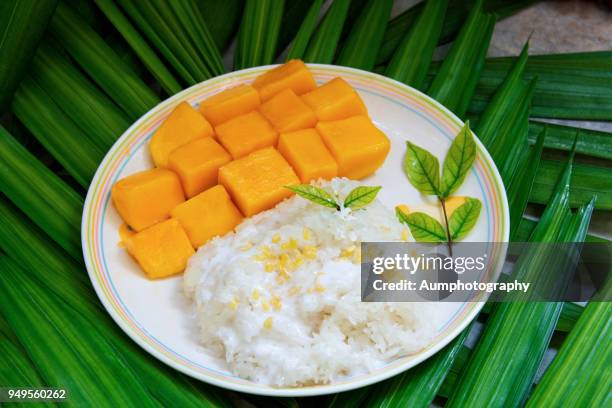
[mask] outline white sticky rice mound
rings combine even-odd
[[[432,324],[433,305],[422,303],[364,303],[360,301],[360,275],[359,246],[361,241],[401,241],[405,231],[392,212],[376,200],[363,209],[355,211],[344,209],[340,212],[310,202],[303,198],[295,196],[273,208],[244,221],[235,232],[213,240],[200,248],[190,261],[184,277],[184,291],[194,302],[203,346],[226,360],[231,373],[246,379],[275,386],[298,386],[329,383],[334,380],[370,372],[396,358],[416,352],[426,346],[436,332]],[[311,256],[285,278],[276,271],[266,271],[267,255],[272,253],[271,259],[284,251],[283,246],[291,251],[296,246]],[[359,183],[344,178],[317,184],[342,198]]]

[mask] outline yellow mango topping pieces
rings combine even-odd
[[[152,169],[133,174],[120,180],[112,187],[111,194],[114,205],[122,219],[134,230],[139,231],[168,218],[172,209],[185,200],[182,188],[178,176],[170,170],[162,169]]]
[[[231,156],[221,145],[212,138],[199,138],[174,150],[170,155],[168,159],[168,168],[177,173],[181,181],[186,196],[190,198],[207,189],[212,187],[217,184],[218,172],[219,167],[231,161]]]
[[[240,158],[256,150],[266,147],[276,145],[278,134],[267,120],[258,111],[253,111],[230,120],[221,125],[216,128],[217,137],[223,146],[231,155],[235,159]]]
[[[196,249],[215,236],[221,236],[233,230],[242,220],[242,215],[231,200],[228,193],[223,186],[217,185],[197,195],[174,208],[171,213],[173,217],[177,219],[186,232],[192,244]]]
[[[286,63],[268,71],[262,74],[256,78],[252,85],[258,90],[262,101],[266,101],[276,94],[285,89],[291,89],[297,95],[301,95],[316,88],[316,84],[312,74],[301,60],[291,60]]]
[[[231,162],[221,167],[219,171],[219,183],[225,187],[244,215],[248,217],[273,207],[278,203],[292,194],[285,186],[300,183],[298,178],[291,167],[279,152],[275,149],[270,147],[256,151],[240,159]]]
[[[205,100],[200,103],[200,111],[213,126],[217,126],[233,118],[247,113],[257,108],[260,104],[260,99],[259,94],[255,88],[249,85],[240,85],[235,87],[227,89]]]
[[[167,167],[168,156],[173,150],[198,138],[207,137],[212,137],[214,133],[213,129],[206,119],[196,110],[186,102],[181,102],[170,114],[152,136],[149,146],[152,158],[156,167]]]
[[[387,137],[377,128],[373,124],[367,116],[355,116],[350,118],[336,121],[324,122],[319,122],[316,127],[323,140],[338,164],[338,176],[354,179],[362,179],[374,173],[383,163],[390,149],[390,143]]]
[[[185,232],[176,219],[168,219],[133,235],[126,240],[126,247],[131,256],[134,257],[148,278],[155,279],[167,277],[183,272],[189,258],[195,252]]]
[[[321,178],[328,180],[334,177],[338,174],[338,166],[335,160],[323,142],[317,131],[313,129],[308,129],[287,133],[282,133],[279,139],[278,150],[287,160],[292,166],[303,183],[307,183],[313,180]]]
[[[314,127],[317,122],[317,118],[314,112],[290,89],[285,89],[272,97],[260,107],[260,111],[270,122],[278,132],[287,132]]]
[[[319,87],[301,96],[301,98],[309,107],[313,109],[319,121],[329,121],[345,119],[352,116],[363,115],[367,115],[367,110],[365,105],[355,90],[344,80],[340,78],[334,78],[334,79]]]

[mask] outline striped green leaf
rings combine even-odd
[[[513,303],[499,303],[494,306],[488,319],[486,327],[471,356],[456,388],[450,397],[447,405],[451,407],[468,405],[477,406],[519,406],[525,400],[562,309],[562,302],[515,302]],[[564,174],[559,180],[555,193],[530,239],[533,242],[582,241],[587,232],[584,226],[588,224],[593,208],[591,204],[574,215],[569,213],[569,180],[572,166],[570,161],[566,166]],[[530,280],[544,278],[549,275],[551,279],[559,279],[558,259],[539,247],[533,247],[521,256],[515,266],[516,278]]]
[[[612,341],[612,303],[605,301],[600,301],[596,299],[588,304],[575,326],[563,343],[552,363],[548,368],[527,403],[527,407],[554,406],[585,406],[601,407],[610,405],[612,381],[610,374],[610,363],[612,359],[612,349],[610,345]],[[608,299],[612,296],[612,281],[608,279],[599,296]]]
[[[312,5],[318,1],[316,0],[292,0],[285,3],[279,34],[277,50],[280,54],[295,39],[301,27],[306,15],[312,10]]]
[[[529,121],[529,142],[533,144],[546,125],[547,129],[547,135],[543,145],[547,148],[568,151],[572,149],[575,140],[576,142],[576,153],[582,154],[605,159],[612,159],[612,133],[605,132],[586,129],[579,129],[574,127],[555,124],[544,123],[537,121]]]
[[[332,3],[309,43],[304,58],[305,62],[329,64],[333,62],[340,38],[342,32],[342,28],[345,23],[349,7],[351,0],[333,0]]]
[[[0,384],[12,387],[31,387],[42,388],[47,386],[41,378],[38,370],[21,345],[8,324],[0,313],[0,355],[2,355],[3,363],[0,367]],[[52,402],[41,402],[30,402],[27,406],[40,407],[57,406]],[[21,403],[4,403],[2,406],[18,408]]]
[[[388,22],[393,4],[393,0],[370,0],[364,8],[355,22],[346,40],[342,45],[339,56],[336,60],[335,64],[367,70],[371,70],[374,66],[376,61],[376,57],[384,36],[384,30]]]
[[[424,82],[441,32],[448,3],[448,0],[427,0],[423,9],[420,13],[413,26],[407,31],[391,59],[385,71],[385,75],[418,89],[423,89]]]
[[[138,7],[138,3],[128,0],[117,0],[121,7],[130,18],[138,27],[155,47],[162,54],[187,85],[193,85],[198,82],[196,79],[198,74],[193,74],[193,72],[198,70],[190,59],[189,54],[181,44],[175,40],[170,31],[169,39],[164,38],[160,32],[160,26],[155,26],[141,11]],[[168,35],[167,29],[164,34]]]
[[[274,60],[277,49],[279,32],[282,19],[284,4],[284,0],[245,0],[245,6],[240,26],[234,58],[234,70],[242,69],[255,66],[271,64]]]
[[[518,235],[519,225],[528,202],[535,178],[539,168],[540,164],[544,141],[546,136],[546,130],[543,130],[539,136],[536,144],[529,152],[526,156],[525,160],[520,161],[510,183],[507,188],[508,204],[510,212],[510,241],[515,241]]]
[[[532,115],[538,117],[565,119],[594,120],[612,120],[612,89],[609,85],[612,71],[612,52],[608,51],[583,53],[542,55],[530,57],[525,69],[525,79],[530,80],[537,76],[538,83],[534,92]],[[493,93],[505,76],[514,59],[506,57],[489,59],[486,63],[481,75],[476,92],[469,108],[470,113],[477,113],[482,112]],[[433,69],[430,73],[434,74],[438,68],[434,64]]]
[[[4,61],[0,66],[0,111],[4,111],[9,104],[13,94],[27,69],[29,63],[34,54],[39,43],[43,36],[48,23],[52,16],[58,2],[57,0],[5,0],[0,3],[0,53],[0,61]]]
[[[117,30],[118,30],[134,52],[151,73],[165,91],[170,95],[178,93],[182,88],[173,75],[166,67],[162,61],[124,14],[120,8],[115,4],[113,0],[95,0],[96,4]],[[222,3],[230,3],[227,0]]]
[[[514,241],[517,242],[526,242],[533,233],[537,225],[537,221],[531,218],[523,217],[518,227]],[[594,235],[587,234],[584,242],[593,242],[604,243],[611,242],[607,239]]]
[[[89,139],[103,151],[107,151],[115,141],[131,124],[124,112],[119,108],[85,76],[77,69],[50,43],[42,43],[32,63],[30,74],[35,77],[38,84],[74,122],[82,129]]]
[[[472,326],[470,325],[455,339],[443,349],[427,360],[414,368],[372,387],[371,394],[366,406],[380,408],[407,407],[424,408],[429,407],[456,359],[459,355],[466,337]]]
[[[487,149],[492,149],[497,146],[502,147],[508,143],[504,140],[516,135],[499,134],[499,127],[518,120],[521,116],[521,112],[524,111],[524,95],[526,88],[525,84],[522,80],[524,69],[528,59],[528,43],[523,48],[519,58],[518,58],[497,90],[478,121],[477,132],[479,138]],[[524,139],[524,135],[520,135],[520,139]]]
[[[193,83],[190,79],[200,82],[223,72],[222,61],[213,39],[206,30],[203,21],[195,19],[201,14],[189,0],[180,0],[169,2],[154,0],[139,1],[127,0],[121,0],[120,4],[148,36],[162,51],[167,59],[172,60],[170,54],[180,61],[180,66],[185,68],[191,77],[185,79],[189,84]]]
[[[90,76],[128,115],[133,120],[137,119],[158,103],[159,99],[153,92],[138,76],[104,41],[98,34],[83,22],[69,6],[60,3],[50,25],[50,29],[73,58]]]
[[[306,15],[303,20],[299,30],[296,35],[286,57],[286,61],[293,59],[303,59],[309,41],[316,27],[317,20],[324,0],[314,0],[312,3]]]
[[[596,209],[612,210],[612,168],[602,165],[592,165],[576,163],[572,174],[571,185],[571,191],[570,206],[575,207],[587,203],[593,195],[597,195]],[[537,172],[532,190],[529,197],[529,201],[533,203],[544,204],[549,201],[553,191],[555,183],[563,169],[563,163],[555,160],[551,160],[543,159]]]
[[[80,226],[83,199],[61,179],[41,163],[28,151],[13,138],[4,128],[0,126],[0,154],[2,165],[0,165],[0,190],[47,233],[54,240],[75,259],[81,259]]]
[[[90,140],[83,136],[84,131],[75,124],[29,74],[22,81],[12,103],[12,110],[19,119],[51,154],[81,186],[87,187],[106,151],[101,149]]]
[[[1,255],[0,260],[0,285],[3,295],[0,299],[0,307],[10,325],[37,366],[46,383],[58,384],[70,390],[70,402],[76,406],[141,407],[158,407],[157,403],[147,392],[142,384],[112,346],[98,332],[95,322],[87,319],[73,310],[64,306],[55,298],[6,255]]]
[[[200,10],[200,13],[206,24],[219,50],[224,50],[229,44],[233,36],[237,31],[243,5],[243,0],[201,0],[197,2]]]
[[[162,13],[164,17],[174,15],[175,17],[173,29],[175,33],[181,33],[183,38],[192,45],[200,64],[207,73],[205,79],[223,74],[225,70],[223,63],[221,54],[214,39],[201,15],[200,10],[195,0],[177,0],[170,2],[159,0],[155,0],[158,10]]]
[[[61,301],[91,322],[96,322],[98,336],[107,338],[122,355],[143,381],[153,396],[167,406],[176,405],[183,407],[217,406],[222,407],[229,406],[218,394],[216,389],[193,381],[162,364],[142,350],[123,333],[102,308],[94,292],[83,266],[70,258],[58,247],[48,240],[41,231],[30,222],[11,205],[4,200],[0,200],[0,248],[26,268],[31,276],[44,287],[46,291],[55,295],[55,302]]]
[[[447,398],[452,394],[467,363],[470,357],[471,350],[464,345],[457,353],[455,359],[438,392],[439,396]],[[555,332],[567,333],[573,328],[585,308],[572,302],[564,302],[559,319],[555,328]],[[495,303],[486,303],[480,313],[487,316],[494,307]]]
[[[393,54],[399,46],[404,36],[414,25],[423,8],[424,3],[420,2],[396,16],[389,22],[379,54],[377,58],[377,64],[383,64],[390,60]],[[446,12],[439,43],[443,44],[453,40],[461,28],[474,4],[476,0],[449,0],[448,10]],[[485,0],[483,5],[486,12],[495,13],[499,19],[505,18],[534,3],[537,0]]]
[[[495,162],[505,185],[509,185],[518,167],[516,164],[527,149],[528,143],[528,119],[535,81],[526,84],[520,80],[523,64],[527,56],[527,48],[525,47],[522,54],[525,59],[519,61],[498,91],[481,118],[478,123],[479,135]]]
[[[442,64],[427,93],[460,117],[464,116],[467,110],[478,83],[478,79],[483,68],[486,55],[495,24],[495,16],[482,12],[482,0],[478,0],[461,30],[448,55]]]

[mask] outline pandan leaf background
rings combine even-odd
[[[541,406],[602,406],[609,402],[609,371],[611,330],[608,303],[540,305],[523,308],[487,305],[476,322],[442,351],[415,368],[382,383],[338,395],[304,399],[276,399],[237,394],[195,381],[161,364],[130,341],[103,310],[87,278],[80,251],[80,214],[89,180],[108,147],[136,119],[160,101],[186,87],[232,69],[284,61],[288,54],[312,62],[336,63],[388,74],[436,97],[469,122],[493,155],[503,174],[511,206],[513,241],[566,239],[596,241],[610,239],[612,197],[612,12],[607,1],[450,0],[426,7],[416,1],[366,0],[5,0],[0,3],[0,277],[0,386],[68,386],[75,406],[283,406],[371,407],[410,406],[516,405]],[[526,268],[545,267],[534,253],[522,262]],[[520,360],[521,369],[503,363],[509,354]],[[528,37],[532,40],[518,57]]]

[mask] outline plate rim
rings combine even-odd
[[[244,384],[231,382],[195,372],[184,366],[173,361],[148,344],[123,321],[115,312],[103,290],[98,283],[89,254],[87,228],[90,205],[95,196],[92,187],[104,173],[104,165],[122,142],[129,137],[133,130],[149,119],[159,109],[180,101],[195,88],[213,81],[221,82],[236,76],[273,68],[281,64],[271,64],[231,72],[197,83],[158,103],[127,128],[106,153],[99,165],[90,183],[84,203],[81,222],[81,243],[85,265],[94,290],[106,311],[125,334],[148,353],[166,365],[195,379],[226,389],[255,395],[281,397],[301,397],[331,394],[347,391],[363,387],[388,379],[421,363],[439,351],[455,339],[474,319],[484,305],[485,301],[471,302],[476,304],[456,327],[443,339],[421,353],[417,357],[379,373],[375,371],[354,380],[350,379],[341,382],[303,387],[275,387],[248,381]],[[330,70],[336,73],[343,71],[374,81],[386,83],[401,91],[416,94],[419,98],[432,106],[442,113],[458,126],[465,124],[456,115],[437,101],[424,93],[403,83],[376,73],[348,67],[328,64],[314,64],[308,63],[307,66],[321,70]],[[475,139],[479,152],[492,170],[493,181],[497,186],[501,196],[503,235],[503,242],[509,242],[509,211],[506,190],[498,170],[489,153],[477,136]]]

